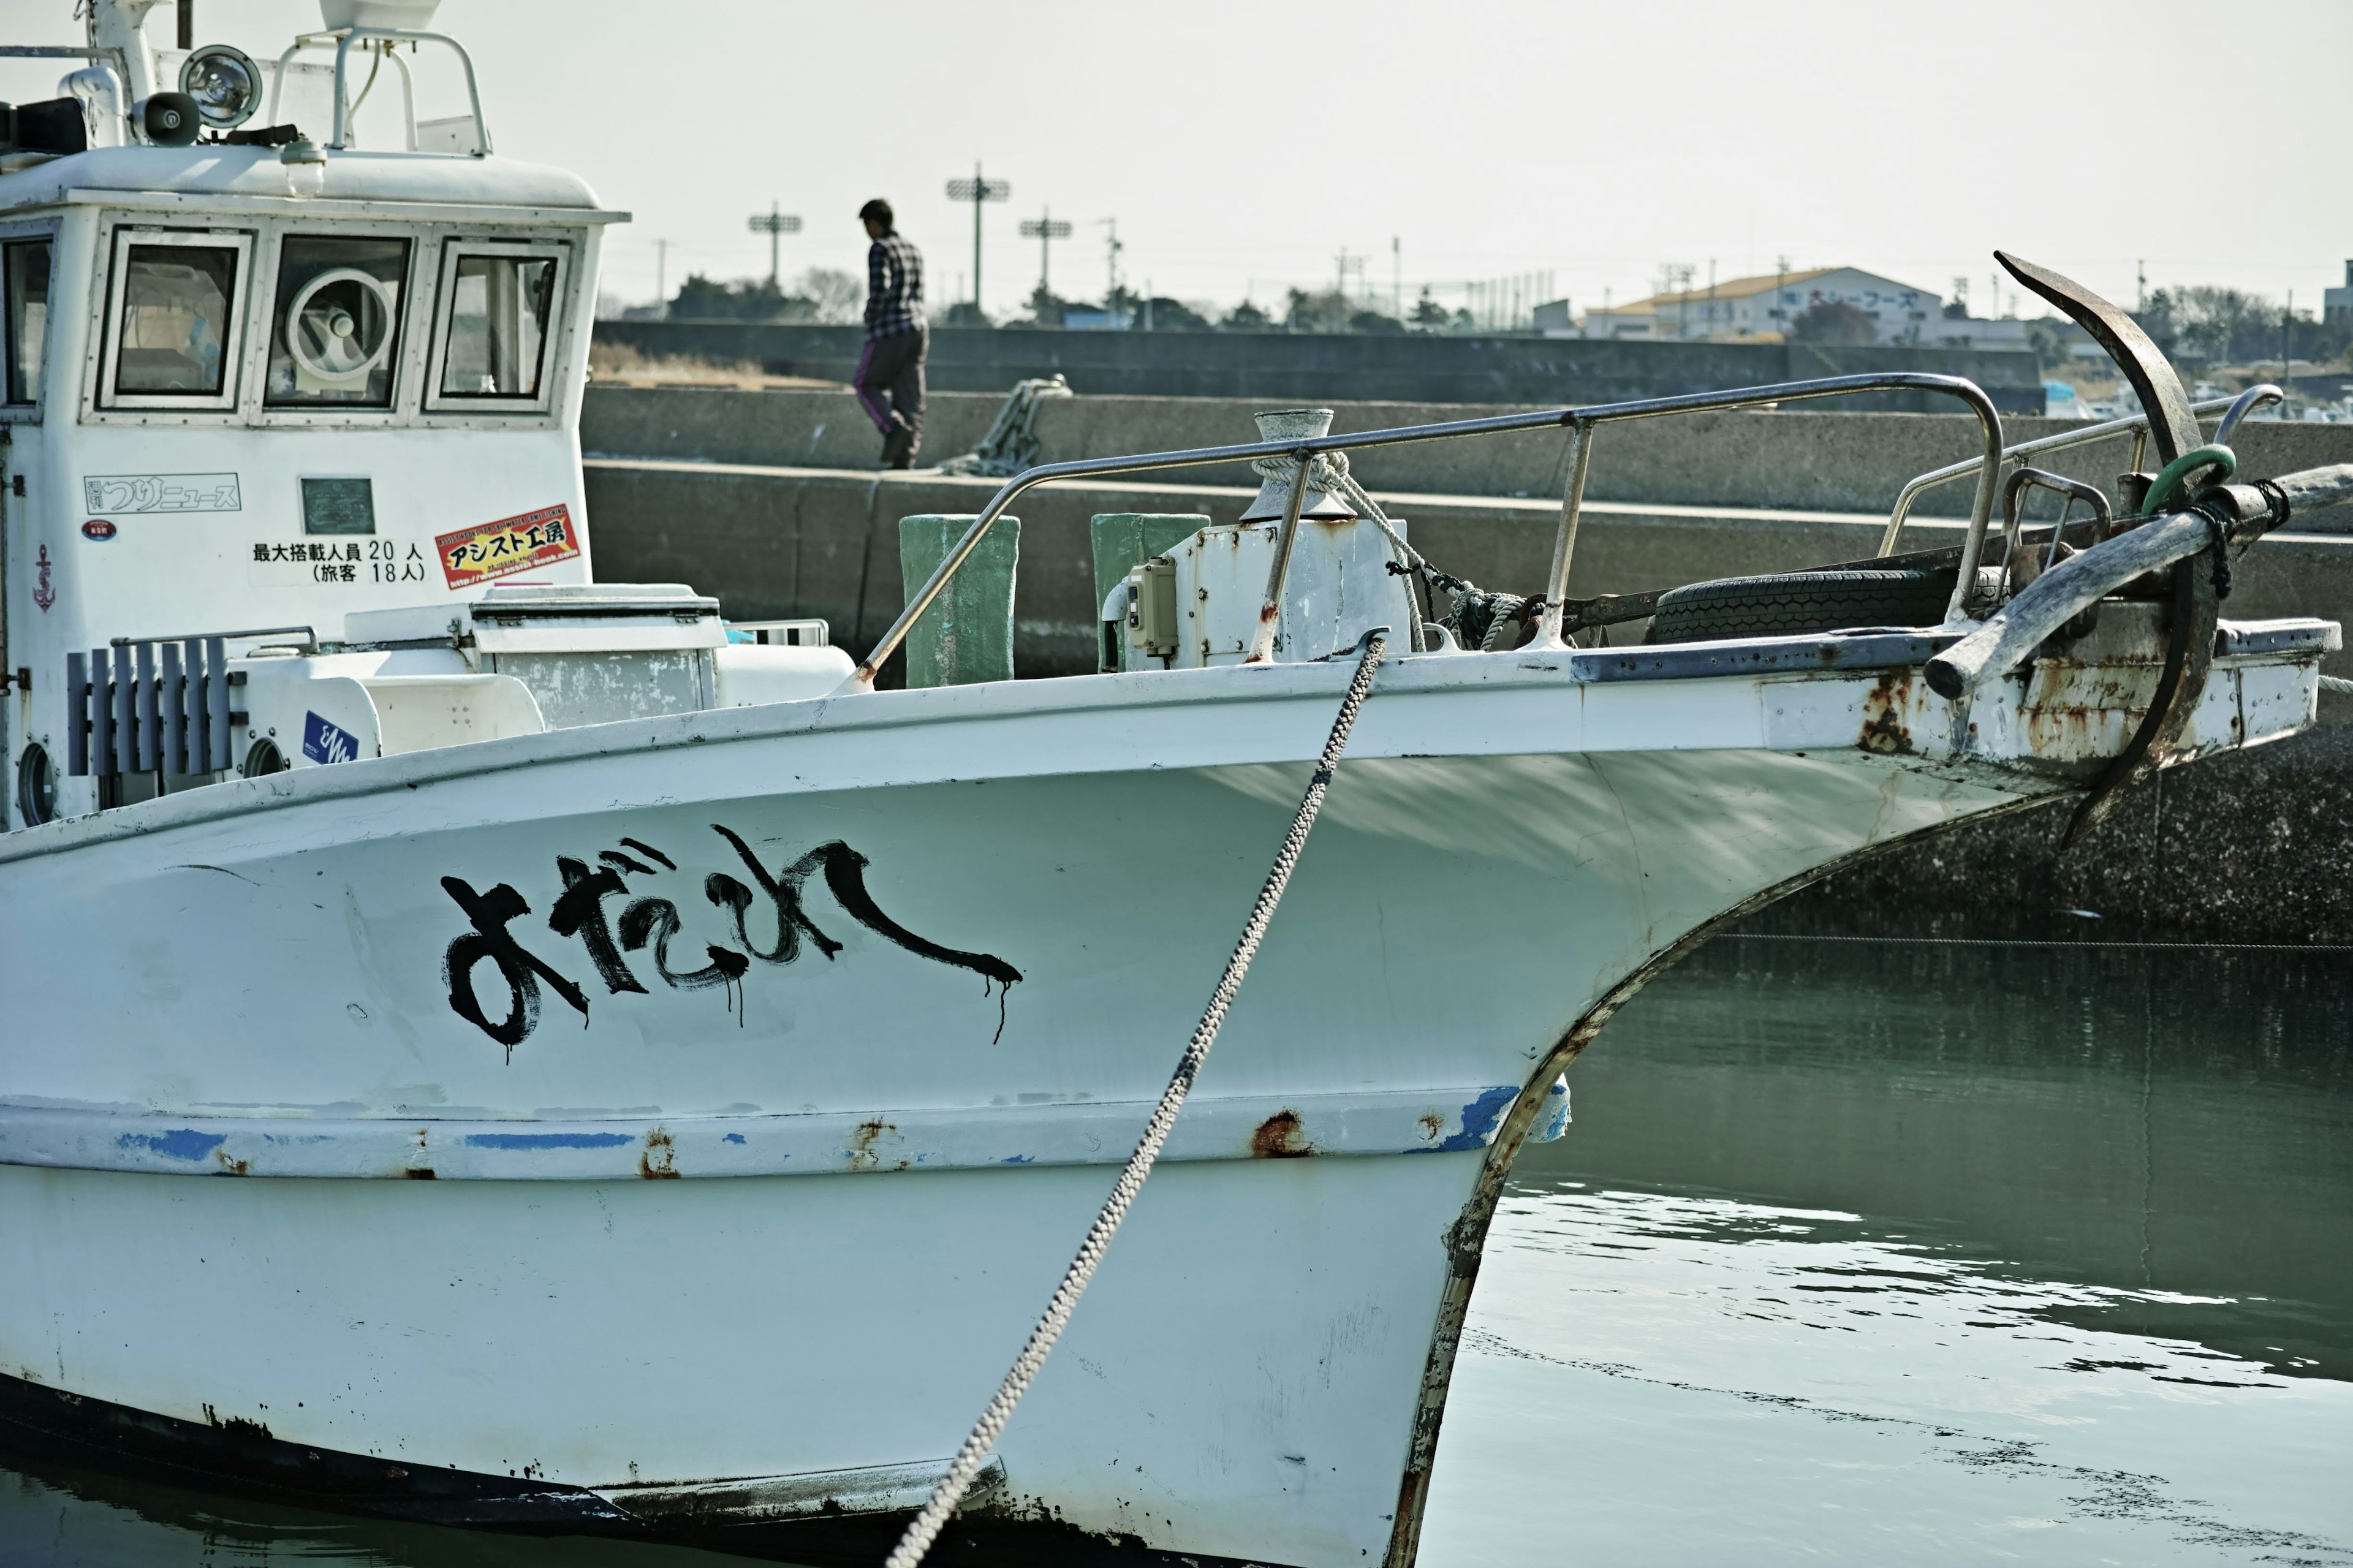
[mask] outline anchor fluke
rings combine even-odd
[[[2015,279],[2073,319],[2113,358],[2149,416],[2149,428],[2160,466],[2201,445],[2202,437],[2189,398],[2169,362],[2143,329],[2125,311],[2071,279],[1998,249],[1992,255]]]

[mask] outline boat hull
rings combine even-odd
[[[1182,1047],[1283,831],[1348,670],[1338,665],[1100,678],[683,716],[259,779],[0,842],[0,930],[13,1022],[0,1064],[0,1371],[35,1388],[410,1472],[488,1476],[596,1503],[555,1528],[801,1533],[855,1521],[856,1553],[918,1501],[1042,1306]],[[965,1521],[1013,1540],[1320,1567],[1406,1554],[1477,1239],[1508,1148],[1559,1124],[1562,1041],[1711,922],[1852,856],[2063,787],[2066,780],[1940,741],[1941,705],[1884,668],[1598,684],[1579,657],[1410,659],[1384,672],[1278,920],[1156,1173]],[[2308,667],[2227,668],[2210,699],[2238,739],[2309,713]]]

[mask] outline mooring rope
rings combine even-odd
[[[2342,694],[2353,694],[2353,679],[2322,674],[2317,678],[2321,689]]]
[[[916,1568],[990,1453],[1021,1397],[1044,1363],[1135,1197],[1141,1191],[1270,924],[1327,792],[1383,653],[1388,627],[1375,627],[1364,636],[1360,658],[1301,805],[1210,1001],[1124,1168],[1026,1343],[931,1496],[885,1562],[885,1568]]]

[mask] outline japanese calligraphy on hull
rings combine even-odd
[[[865,884],[869,858],[840,839],[821,844],[771,870],[747,840],[725,826],[712,823],[731,868],[697,878],[660,847],[627,836],[593,858],[557,856],[553,886],[538,906],[509,882],[479,890],[466,879],[444,875],[439,884],[470,927],[448,942],[440,973],[451,1011],[505,1048],[507,1061],[540,1026],[545,991],[588,1025],[593,1005],[609,997],[625,1006],[657,991],[720,991],[741,1024],[744,986],[780,983],[776,973],[813,953],[826,965],[841,960],[845,945],[826,929],[837,917],[811,911],[807,884],[816,877],[842,917],[923,961],[975,973],[997,1004],[997,1036],[1003,1035],[1007,989],[1022,980],[1021,972],[994,954],[944,946],[898,923],[881,910]]]
[[[438,551],[448,588],[456,591],[527,570],[577,557],[581,552],[575,524],[565,505],[559,504],[436,537]]]

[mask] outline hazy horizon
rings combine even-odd
[[[1052,257],[1057,292],[1099,298],[1105,284],[1104,218],[1116,218],[1128,285],[1180,299],[1278,306],[1287,287],[1331,288],[1341,250],[1366,258],[1364,285],[1388,295],[1394,237],[1408,307],[1421,286],[1548,270],[1577,310],[1651,292],[1663,263],[1690,264],[1694,279],[1850,264],[1949,297],[1958,274],[1983,314],[1996,246],[2031,257],[2129,304],[2144,260],[2150,288],[2219,283],[2316,308],[2353,252],[2353,205],[2343,201],[2341,107],[2353,82],[2353,5],[2309,0],[2239,7],[2216,47],[2213,8],[2179,4],[1933,9],[1826,3],[1656,9],[1499,0],[1429,12],[1208,3],[1170,14],[1032,3],[997,16],[930,0],[852,9],[719,0],[668,10],[660,31],[617,0],[446,0],[434,25],[471,49],[499,153],[573,168],[634,222],[607,235],[603,289],[628,301],[655,298],[656,240],[670,241],[666,282],[765,276],[768,245],[745,221],[775,201],[807,225],[782,241],[781,271],[862,268],[860,203],[883,195],[927,256],[934,306],[969,290],[971,215],[942,189],[979,162],[1014,197],[986,210],[985,308],[1002,318],[1037,284],[1039,251],[1016,226],[1049,207],[1077,231]],[[196,34],[268,59],[318,16],[308,0],[199,0]],[[18,3],[6,42],[79,42],[67,0]],[[49,96],[62,61],[0,61],[0,98]],[[429,50],[419,61],[420,113],[451,108]],[[151,16],[151,37],[170,37],[169,0]]]

